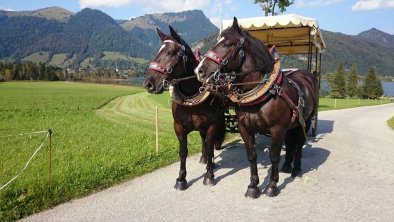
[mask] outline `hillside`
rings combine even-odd
[[[161,43],[156,33],[156,27],[160,28],[163,31],[169,33],[169,29],[168,26],[170,25],[177,30],[177,31],[187,42],[192,43],[200,40],[213,33],[218,31],[218,28],[211,23],[205,16],[201,10],[193,10],[176,13],[163,13],[149,14],[132,19],[119,24],[126,30],[129,31],[136,37],[147,42],[152,48],[157,49]]]
[[[126,69],[142,67],[151,59],[161,43],[156,33],[156,26],[165,32],[169,32],[168,25],[173,26],[182,36],[188,42],[195,47],[200,47],[202,54],[215,45],[218,30],[200,10],[193,10],[176,13],[161,13],[149,14],[128,20],[115,20],[99,10],[85,9],[75,14],[59,7],[52,7],[33,11],[12,12],[8,11],[0,11],[0,61],[22,61],[27,60],[45,63],[63,67],[117,67]],[[376,67],[379,74],[384,75],[394,75],[394,36],[372,28],[357,35],[346,35],[341,33],[322,31],[328,50],[322,55],[323,63],[323,73],[334,72],[340,62],[344,62],[347,69],[354,63],[357,64],[360,73],[366,73],[369,68]],[[306,56],[283,57],[283,64],[289,67],[307,67],[303,64]]]
[[[351,64],[357,64],[358,68],[360,74],[366,74],[369,68],[375,67],[380,75],[390,75],[394,76],[394,36],[375,29],[372,29],[355,36],[321,30],[327,47],[326,51],[322,55],[322,69],[323,73],[334,72],[340,62],[344,62],[346,68],[350,68]],[[282,56],[282,65],[285,67],[297,67],[303,69],[307,67],[305,60],[306,56]],[[211,48],[212,48],[217,41],[217,33],[202,40],[198,44],[201,48],[201,52],[204,53]]]
[[[74,14],[58,7],[53,7],[32,11],[12,12],[0,11],[0,59],[4,61],[22,61],[27,60],[45,63],[63,67],[116,67],[127,69],[140,66],[150,60],[161,43],[156,33],[156,26],[169,33],[168,25],[172,25],[188,42],[194,42],[218,30],[205,16],[202,11],[196,10],[174,13],[154,14],[142,16],[129,21],[116,21],[106,14],[98,10],[86,9]]]
[[[43,18],[57,20],[57,21],[66,22],[71,16],[76,14],[65,9],[58,7],[47,7],[49,8],[40,9],[32,11],[1,11],[0,9],[0,17],[3,16],[7,17],[24,16],[29,16]]]

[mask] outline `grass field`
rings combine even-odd
[[[14,220],[57,204],[104,188],[124,180],[129,179],[173,162],[178,159],[178,143],[172,129],[172,121],[167,94],[161,95],[155,95],[147,94],[144,89],[121,86],[69,83],[59,82],[52,83],[41,82],[8,82],[0,84],[0,134],[1,138],[0,147],[0,186],[6,183],[22,169],[26,162],[37,148],[44,141],[46,134],[25,135],[21,137],[20,133],[40,131],[50,128],[53,130],[52,145],[52,186],[48,188],[47,143],[17,180],[0,192],[0,221]],[[155,155],[154,116],[156,103],[160,107],[160,155]],[[200,139],[197,133],[193,133],[189,138],[189,149],[191,154],[198,152],[200,148]],[[178,172],[173,172],[174,182]]]
[[[376,105],[385,104],[393,102],[394,101],[386,100],[376,100],[356,99],[340,99],[324,98],[320,98],[319,103],[319,111],[331,110],[338,109],[342,109],[353,108],[363,106],[369,106]]]
[[[144,89],[124,86],[85,84],[62,82],[6,82],[0,84],[0,187],[7,182],[20,171],[33,153],[45,139],[46,134],[22,135],[18,134],[52,129],[52,186],[48,186],[48,172],[47,159],[48,143],[38,152],[27,169],[16,180],[3,190],[0,190],[0,221],[14,220],[80,196],[85,195],[148,172],[178,160],[178,143],[173,131],[169,94],[155,95],[146,93]],[[160,153],[155,155],[155,138],[154,131],[155,105],[160,109]],[[380,104],[380,101],[337,100],[337,109],[352,106]],[[200,138],[196,132],[189,136],[189,150],[191,155],[200,151]],[[322,98],[320,102],[321,110],[334,109],[334,100]],[[177,172],[168,177],[176,178]]]

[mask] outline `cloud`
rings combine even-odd
[[[295,6],[301,8],[309,7],[313,7],[326,6],[336,4],[341,2],[345,0],[299,0],[295,2]]]
[[[201,0],[197,1],[193,0],[79,0],[80,8],[93,7],[91,8],[100,7],[120,7],[128,5],[130,6],[133,5],[143,8],[145,11],[150,13],[155,12],[177,12],[186,10],[197,9],[202,9],[209,6],[211,0]]]
[[[352,7],[352,11],[360,11],[375,10],[385,8],[394,8],[394,0],[359,0],[361,1],[357,1]]]
[[[16,11],[10,8],[7,8],[0,5],[0,10],[9,11]]]
[[[220,28],[221,24],[220,5],[221,0],[215,0],[209,8],[205,11],[207,14],[207,16],[213,24],[219,28]],[[222,3],[222,15],[224,18],[229,17],[231,17],[238,9],[238,5],[231,0],[223,0]]]
[[[79,0],[79,2],[80,8],[84,8],[89,7],[93,8],[98,7],[117,7],[124,6],[129,4],[134,1],[132,0]]]

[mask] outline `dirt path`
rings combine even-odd
[[[93,195],[66,203],[44,212],[32,216],[22,221],[275,221],[391,221],[394,217],[394,161],[394,131],[387,126],[386,120],[394,115],[394,104],[385,105],[319,113],[318,136],[308,142],[303,151],[303,167],[304,175],[300,178],[293,179],[286,174],[280,174],[279,186],[282,192],[276,198],[262,197],[256,200],[243,197],[249,181],[249,165],[246,158],[246,154],[241,141],[234,141],[227,149],[215,153],[218,167],[215,173],[217,184],[213,187],[205,187],[202,183],[205,166],[198,164],[198,156],[189,157],[187,164],[189,188],[184,192],[173,190],[179,167],[177,163]],[[268,183],[267,175],[270,163],[263,151],[270,140],[259,135],[257,144],[260,181],[260,189]]]

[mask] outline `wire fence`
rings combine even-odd
[[[6,183],[0,187],[0,191],[4,189],[10,184],[14,181],[26,170],[30,163],[36,155],[42,148],[48,139],[50,140],[49,147],[49,163],[48,161],[49,167],[49,182],[50,184],[51,172],[51,159],[50,155],[51,145],[51,138],[52,130],[51,129],[44,131],[40,131],[25,133],[23,133],[15,135],[9,135],[1,136],[0,138],[11,137],[28,135],[30,136],[36,134],[46,133],[46,136],[44,140],[34,152],[28,160],[24,166],[19,172],[19,173]]]

